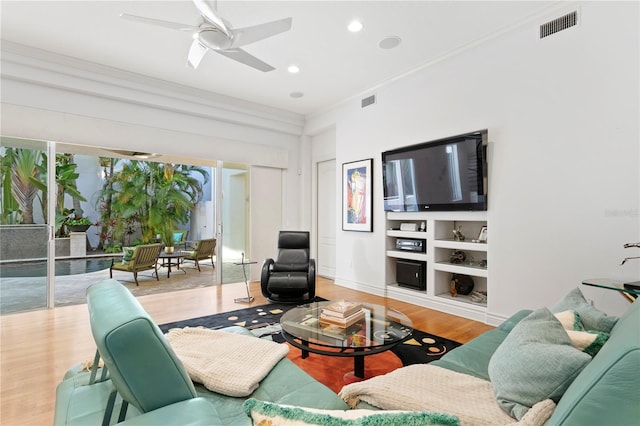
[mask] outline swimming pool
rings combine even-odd
[[[111,258],[96,258],[94,259],[82,259],[60,260],[55,260],[55,275],[58,276],[82,274],[104,270],[109,268],[111,264]],[[21,277],[46,277],[47,265],[46,261],[35,261],[33,262],[27,262],[5,263],[0,266],[0,278]]]

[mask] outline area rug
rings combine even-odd
[[[286,343],[282,336],[279,321],[283,313],[292,308],[290,304],[274,304],[261,305],[219,314],[189,319],[160,325],[160,329],[165,333],[172,328],[197,327],[199,326],[212,329],[218,329],[230,326],[241,326],[248,329],[258,337],[269,339],[279,343]],[[449,351],[461,345],[460,343],[418,330],[414,330],[411,338],[389,351],[365,357],[365,378],[372,377],[385,374],[405,365],[420,363],[426,363],[436,360]],[[311,353],[307,358],[302,359],[300,350],[290,345],[290,350],[287,357],[293,362],[317,380],[330,388],[337,393],[346,384],[356,379],[350,374],[353,369],[353,358],[326,356]],[[325,300],[317,297],[315,301]]]

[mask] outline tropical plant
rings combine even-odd
[[[174,230],[177,224],[184,224],[188,222],[190,213],[195,205],[202,197],[202,183],[192,175],[196,173],[202,174],[205,184],[208,180],[208,174],[203,168],[196,166],[176,165],[168,163],[158,163],[133,160],[124,163],[121,170],[113,175],[113,187],[106,193],[112,195],[111,210],[111,218],[116,220],[118,224],[114,227],[115,237],[121,238],[124,234],[126,221],[134,220],[140,229],[142,242],[149,242],[156,237],[157,230],[161,230],[168,225]]]
[[[175,245],[174,232],[174,227],[170,224],[166,224],[166,225],[162,227],[160,231],[161,239],[162,243],[167,247],[172,247]]]
[[[117,242],[115,237],[118,221],[112,217],[112,207],[114,191],[113,187],[115,179],[114,174],[115,167],[118,162],[118,159],[106,157],[99,157],[99,164],[102,169],[102,176],[103,184],[96,203],[96,209],[100,214],[100,219],[97,225],[100,225],[99,244],[99,248],[103,248],[105,251],[110,250],[114,247],[119,248],[123,245],[119,242]],[[117,247],[116,244],[120,245]]]
[[[72,226],[93,225],[93,222],[89,219],[85,217],[81,217],[83,218],[75,218],[69,219],[65,221],[65,225],[70,226]]]
[[[20,207],[12,193],[12,166],[14,162],[15,152],[13,148],[8,147],[4,149],[4,153],[1,158],[0,165],[0,171],[2,186],[2,201],[0,215],[0,224],[12,224],[19,223],[21,216]]]
[[[74,162],[73,154],[56,154],[55,176],[56,186],[56,202],[55,211],[57,235],[62,235],[64,231],[63,225],[72,211],[77,216],[82,216],[82,210],[80,206],[80,201],[87,201],[76,187],[76,179],[80,176],[77,172],[77,166]],[[47,154],[42,152],[40,156],[40,162],[35,166],[38,171],[38,176],[33,178],[32,182],[40,191],[39,199],[43,212],[47,212],[47,199],[48,195],[47,178]],[[69,195],[73,201],[73,209],[66,209],[64,205],[65,195]]]
[[[40,151],[27,149],[18,148],[14,150],[11,167],[11,194],[17,203],[22,214],[21,224],[34,224],[33,207],[33,202],[37,194],[38,190],[33,181],[37,179],[37,161]]]

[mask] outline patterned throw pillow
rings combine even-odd
[[[609,338],[609,333],[593,330],[585,330],[584,326],[577,311],[571,310],[553,314],[561,323],[569,336],[573,345],[580,350],[594,357]]]
[[[344,426],[355,425],[362,426],[395,425],[411,426],[434,425],[450,426],[459,425],[458,417],[448,414],[422,411],[370,410],[363,409],[343,410],[324,410],[265,402],[250,398],[243,403],[244,412],[253,420],[254,425],[300,426],[307,425],[329,425]]]
[[[182,239],[183,233],[181,232],[177,232],[173,234],[174,243],[175,242],[180,242]]]
[[[127,265],[131,260],[133,256],[134,250],[135,252],[135,247],[123,247],[123,252],[122,263],[123,265]]]

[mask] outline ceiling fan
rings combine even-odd
[[[188,65],[193,68],[197,68],[208,49],[217,53],[261,71],[266,72],[274,70],[275,68],[250,54],[240,48],[244,46],[290,30],[292,23],[292,17],[244,28],[233,29],[229,23],[218,15],[215,5],[205,0],[193,0],[194,4],[200,13],[202,22],[197,26],[178,23],[123,13],[119,16],[125,19],[192,33],[193,40],[188,56]]]

